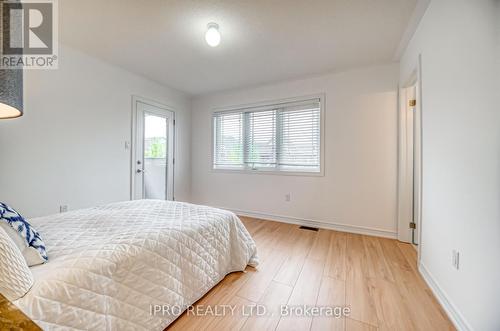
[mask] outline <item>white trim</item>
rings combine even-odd
[[[418,153],[417,158],[418,165],[417,192],[417,217],[417,239],[418,243],[417,252],[417,260],[419,264],[421,262],[422,244],[423,212],[423,176],[424,172],[423,161],[423,153],[424,149],[423,140],[423,118],[424,102],[422,90],[422,54],[418,54],[417,73],[417,81],[416,98],[418,102],[416,109],[417,119],[417,128],[418,132],[417,134],[418,142],[417,149]]]
[[[463,316],[455,305],[451,301],[446,293],[441,287],[423,263],[420,263],[418,268],[420,273],[427,284],[456,328],[460,331],[472,331],[473,329]]]
[[[274,105],[295,102],[299,102],[312,100],[317,99],[324,99],[327,93],[323,92],[322,93],[312,94],[301,96],[287,98],[268,100],[243,104],[231,105],[224,106],[220,107],[216,107],[212,109],[212,113],[222,112],[239,111],[250,108],[265,107],[270,105]]]
[[[221,209],[229,210],[240,216],[252,217],[258,219],[274,221],[291,224],[314,227],[344,232],[374,236],[395,239],[397,238],[397,232],[393,231],[361,226],[344,224],[324,221],[300,218],[290,216],[276,215],[258,212],[247,211],[231,208],[217,207]]]
[[[400,59],[414,35],[431,1],[432,0],[418,0],[414,10],[409,20],[408,19],[408,24],[402,36],[398,46],[393,57],[393,61],[399,61]]]
[[[302,172],[294,170],[290,171],[284,170],[279,170],[255,169],[257,170],[249,169],[240,169],[218,168],[214,168],[212,167],[211,172],[216,173],[236,174],[255,175],[277,175],[291,176],[314,177],[324,177],[324,172],[312,172],[302,171]]]
[[[210,115],[211,127],[210,133],[211,149],[210,153],[211,157],[210,170],[212,172],[230,173],[253,174],[283,175],[296,176],[314,176],[321,177],[325,176],[325,141],[326,101],[326,92],[315,94],[274,100],[270,100],[253,103],[213,108]],[[244,109],[294,102],[300,102],[314,99],[319,99],[320,105],[320,171],[316,172],[312,172],[296,170],[290,170],[290,171],[274,169],[270,170],[256,169],[258,170],[244,169],[214,168],[215,133],[214,120],[213,120],[215,113],[237,111]]]
[[[132,95],[132,100],[133,104],[136,104],[136,102],[140,102],[159,108],[176,113],[176,108],[166,104],[165,104],[155,100],[136,95]]]

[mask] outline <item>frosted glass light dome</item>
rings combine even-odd
[[[207,31],[205,35],[205,39],[208,45],[212,47],[216,47],[220,44],[221,38],[221,37],[218,24],[214,23],[209,23],[207,27]]]

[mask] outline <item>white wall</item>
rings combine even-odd
[[[490,330],[500,330],[500,158],[500,83],[498,78],[500,74],[499,30],[500,26],[499,1],[491,0],[466,1],[448,0],[433,0],[401,61],[401,79],[405,80],[415,64],[418,54],[422,53],[423,137],[423,182],[422,263],[441,295],[449,301],[449,308],[455,313],[461,328],[485,331]],[[451,264],[451,249],[460,250],[460,271],[455,270]]]
[[[8,202],[27,216],[37,216],[58,212],[60,204],[68,204],[70,209],[86,207],[109,202],[130,199],[130,150],[125,150],[125,141],[131,141],[131,96],[137,95],[155,100],[175,108],[178,128],[175,188],[177,200],[190,200],[190,101],[186,95],[155,83],[67,47],[61,47],[59,70],[26,70],[25,75],[25,115],[19,119],[0,121],[0,201]]]
[[[231,91],[197,98],[193,100],[192,125],[192,197],[195,202],[242,211],[262,213],[264,217],[273,216],[313,220],[331,224],[335,223],[346,224],[351,231],[359,227],[380,230],[379,234],[392,236],[396,230],[397,121],[397,95],[398,65],[388,65],[362,69],[235,91]],[[283,175],[215,173],[211,171],[211,113],[214,108],[308,95],[326,92],[325,155],[325,177],[300,177]],[[291,202],[285,202],[285,193],[291,193]]]

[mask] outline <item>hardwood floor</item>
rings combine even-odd
[[[255,269],[248,266],[246,272],[232,273],[200,300],[196,305],[235,305],[237,313],[219,317],[213,316],[195,316],[183,314],[167,330],[347,330],[456,330],[417,271],[416,262],[416,252],[412,246],[389,239],[345,233],[321,229],[317,232],[300,229],[295,225],[240,217],[257,243],[260,265]],[[349,306],[351,312],[348,318],[316,317],[280,317],[279,306],[286,305],[334,306]],[[242,313],[243,305],[264,304],[271,313],[264,316],[246,316]]]
[[[13,330],[36,331],[41,331],[42,329],[37,325],[29,318],[16,306],[1,294],[0,295],[0,330]]]

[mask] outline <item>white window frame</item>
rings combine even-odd
[[[324,93],[311,95],[275,100],[266,101],[254,103],[214,108],[210,114],[211,128],[210,133],[211,149],[210,153],[211,157],[211,162],[210,167],[212,172],[219,173],[227,173],[258,174],[283,175],[321,177],[325,175],[325,110],[326,98]],[[214,114],[222,112],[236,112],[251,108],[266,107],[287,103],[307,101],[312,99],[319,99],[320,107],[320,171],[316,172],[293,170],[281,170],[260,168],[256,169],[247,168],[243,169],[219,168],[214,168],[215,135]]]

